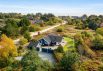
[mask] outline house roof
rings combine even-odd
[[[49,44],[51,43],[51,39],[47,36],[43,38],[46,42],[47,40],[48,45]]]
[[[62,37],[57,35],[48,35],[48,36],[51,40],[53,42],[61,42],[62,41]]]
[[[37,47],[39,43],[38,41],[32,42],[34,41],[31,41],[28,46],[29,47]]]
[[[45,39],[43,40],[47,41],[48,45],[49,44],[52,42],[53,43],[57,42],[61,42],[62,41],[62,37],[61,36],[53,35],[49,35],[41,39]],[[35,47],[36,47],[41,44],[39,43],[41,42],[37,41],[33,42],[35,41],[31,41],[28,46],[28,48]]]
[[[49,43],[50,45],[51,41],[53,43],[57,42],[61,42],[62,41],[62,37],[61,36],[53,35],[49,35],[43,38],[43,39]]]

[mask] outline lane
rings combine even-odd
[[[59,26],[67,24],[66,23],[66,21],[62,22],[64,23],[58,23],[58,24],[47,28],[40,31],[35,32],[31,32],[30,35],[31,37],[35,36],[39,34],[42,34],[46,32],[55,28]],[[18,39],[14,40],[14,43],[17,44],[19,43],[20,39],[19,37]]]

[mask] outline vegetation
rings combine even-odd
[[[21,63],[23,67],[23,71],[46,71],[51,70],[52,67],[50,63],[45,61],[42,61],[35,50],[31,50],[33,51],[28,52],[23,58],[21,61]]]
[[[7,36],[3,34],[1,37],[0,44],[0,68],[6,67],[7,66],[11,64],[13,60],[13,58],[11,57],[17,56],[17,51],[16,47],[13,42],[12,39],[8,38]]]
[[[98,16],[94,15],[89,15],[91,16],[84,15],[80,17],[75,18],[75,17],[64,16],[59,18],[50,13],[46,14],[36,13],[38,14],[31,14],[23,15],[15,13],[0,13],[0,71],[103,71],[103,27],[102,25],[103,21],[103,17],[102,15]],[[63,40],[62,44],[66,44],[64,45],[59,45],[53,52],[55,58],[57,62],[55,64],[52,64],[47,61],[42,60],[38,55],[38,51],[37,53],[35,49],[30,50],[25,48],[24,47],[28,46],[25,44],[31,41],[31,40],[35,42],[36,41],[47,35],[49,34],[47,33],[54,33],[63,36]],[[46,27],[47,26],[51,26],[66,20],[67,24],[63,25],[60,26],[55,29],[40,35],[35,36],[33,40],[30,35],[30,33],[38,31]],[[19,44],[17,45],[16,46],[11,38],[17,38],[19,37],[21,38]],[[22,58],[20,61],[16,60],[15,56],[21,56]]]
[[[98,61],[86,60],[85,61],[77,63],[75,63],[74,67],[74,71],[94,71],[92,70],[99,71],[103,70],[98,67],[102,66],[102,64]]]
[[[97,33],[103,36],[103,28],[98,28],[96,31]]]
[[[74,52],[69,52],[65,54],[60,62],[60,64],[61,70],[66,71],[72,71],[73,69],[72,70],[72,66],[75,62],[79,61],[79,54]]]
[[[27,43],[29,41],[27,39],[23,38],[19,40],[21,41],[19,42],[21,46],[22,45],[23,45]]]

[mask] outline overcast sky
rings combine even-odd
[[[84,14],[90,15],[91,14],[95,14],[97,15],[102,14],[103,16],[103,0],[0,0],[0,12],[7,12],[5,13],[12,12],[22,13],[24,14],[31,13],[35,13],[39,12],[44,13],[52,13],[56,15],[69,15],[76,16],[74,15],[78,16],[76,15],[80,16]]]

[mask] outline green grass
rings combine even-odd
[[[63,48],[63,49],[66,53],[66,51],[71,51],[75,50],[74,44],[74,40],[73,39],[68,37],[64,37],[64,39],[67,43]]]

